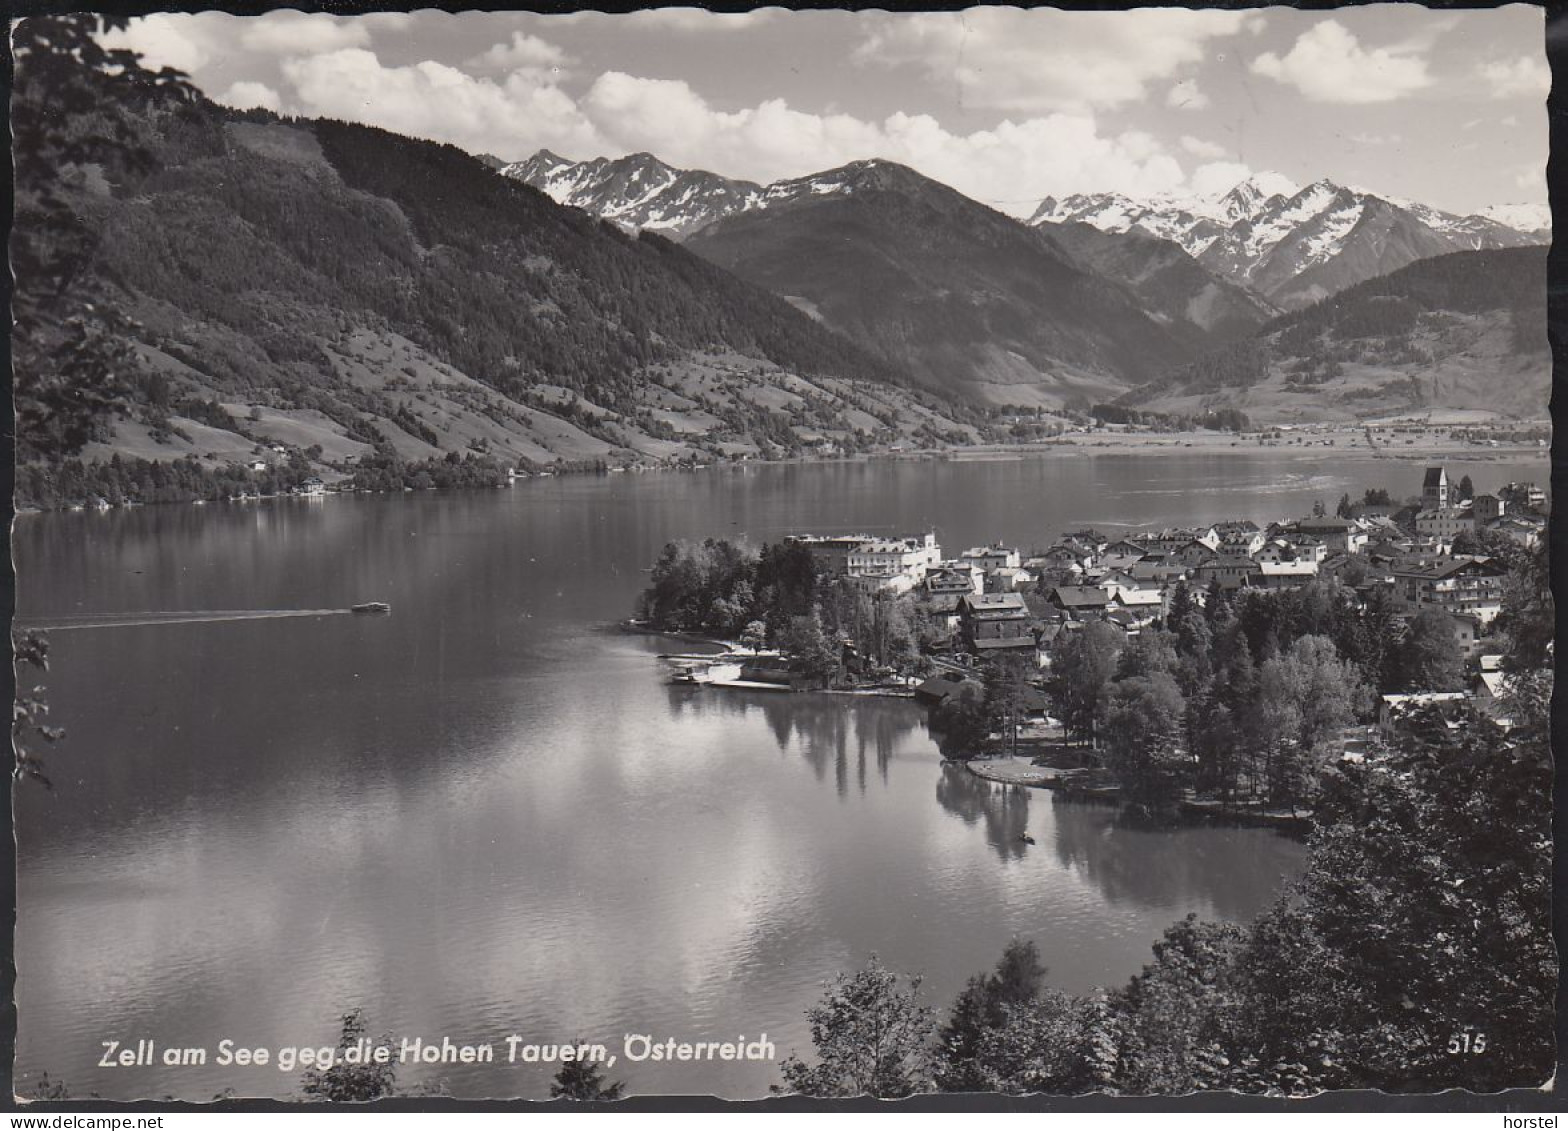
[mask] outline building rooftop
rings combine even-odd
[[[1023,596],[1017,593],[987,593],[969,596],[963,599],[971,608],[977,611],[985,610],[990,611],[1018,610],[1027,612],[1027,604]]]

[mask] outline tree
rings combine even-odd
[[[1336,517],[1347,519],[1351,517],[1352,513],[1352,506],[1349,494],[1345,493],[1341,497],[1336,507]]]
[[[1399,684],[1402,690],[1420,692],[1444,692],[1462,689],[1465,682],[1464,661],[1454,634],[1449,614],[1439,609],[1428,608],[1409,620],[1402,640],[1395,654],[1400,668]]]
[[[571,1060],[566,1062],[553,1079],[550,1089],[551,1098],[563,1098],[578,1101],[613,1101],[621,1098],[624,1088],[623,1082],[606,1083],[603,1068],[594,1060]],[[575,1046],[584,1042],[574,1041]]]
[[[1250,738],[1263,748],[1269,797],[1274,803],[1294,806],[1311,796],[1318,770],[1341,750],[1341,733],[1367,705],[1368,693],[1355,667],[1341,659],[1331,639],[1310,634],[1297,640],[1288,651],[1265,661],[1258,670],[1258,689],[1250,716]]]
[[[754,620],[747,623],[741,634],[741,643],[752,649],[754,656],[766,642],[767,630],[766,624],[759,620]]]
[[[1115,675],[1118,656],[1123,645],[1121,635],[1108,624],[1096,621],[1086,625],[1080,630],[1067,634],[1054,659],[1048,690],[1055,712],[1069,732],[1093,742],[1103,688]]]
[[[1189,730],[1196,764],[1197,784],[1199,788],[1216,792],[1227,803],[1232,801],[1238,789],[1243,736],[1232,711],[1224,702],[1209,700],[1204,703],[1201,710],[1189,712],[1190,722]]]
[[[1154,629],[1146,629],[1130,640],[1118,656],[1117,678],[1170,674],[1176,669],[1178,662],[1176,637],[1170,632]]]
[[[818,1004],[807,1011],[817,1063],[809,1065],[793,1054],[783,1063],[784,1091],[824,1098],[848,1098],[868,1095],[878,1098],[901,1098],[929,1088],[931,1079],[930,1044],[935,1024],[930,1009],[919,1003],[920,976],[910,976],[907,981],[888,969],[873,955],[866,967],[852,975],[837,975]]]
[[[1261,926],[1275,935],[1261,951],[1285,952],[1291,968],[1288,980],[1277,976],[1255,996],[1257,1042],[1333,1050],[1322,1086],[1422,1091],[1455,1086],[1480,1091],[1538,1084],[1550,1075],[1557,965],[1551,937],[1551,762],[1544,730],[1520,737],[1478,717],[1454,731],[1444,726],[1412,728],[1382,760],[1335,767],[1317,807],[1318,827],[1297,913],[1276,912]],[[1466,1050],[1465,1034],[1485,1033],[1484,1056]]]
[[[1145,813],[1167,808],[1176,800],[1192,765],[1183,747],[1182,732],[1185,704],[1173,677],[1162,672],[1119,679],[1104,690],[1103,731],[1107,766],[1114,772],[1121,786],[1123,801]]]
[[[1042,991],[1048,971],[1041,962],[1036,943],[1014,938],[1007,945],[992,973],[972,976],[957,998],[947,1021],[938,1031],[938,1061],[935,1080],[938,1087],[945,1091],[965,1091],[982,1090],[992,1086],[984,1067],[977,1059],[978,1049],[986,1031],[1004,1024],[1006,1007],[1026,1005],[1036,1000]]]
[[[941,747],[944,757],[968,759],[981,753],[991,732],[991,715],[986,703],[986,692],[980,684],[973,680],[963,680],[955,691],[944,698],[931,713],[931,727],[941,735]]]
[[[71,455],[106,428],[113,411],[124,407],[131,390],[127,378],[138,362],[130,345],[138,326],[118,309],[114,295],[87,272],[98,241],[75,197],[89,166],[114,179],[144,175],[154,167],[152,153],[140,142],[134,116],[140,107],[192,105],[200,97],[182,74],[170,68],[148,71],[131,51],[104,49],[99,34],[128,26],[127,16],[72,15],[28,17],[11,29],[15,64],[11,117],[15,182],[15,223],[11,252],[16,285],[13,295],[17,432],[18,450],[25,457]]]
[[[330,1068],[310,1068],[303,1072],[301,1090],[306,1097],[327,1102],[367,1102],[394,1095],[396,1068],[391,1062],[345,1063],[344,1052],[357,1047],[367,1031],[363,1010],[355,1009],[343,1015],[336,1057]]]
[[[990,663],[985,682],[985,709],[989,724],[999,726],[1009,738],[1013,755],[1017,755],[1017,735],[1033,689],[1029,681],[1031,665],[1020,656],[998,656]]]
[[[1458,486],[1457,496],[1460,501],[1472,501],[1474,498],[1474,487],[1470,476],[1466,474],[1462,476]]]
[[[1511,572],[1516,572],[1526,568],[1530,552],[1524,545],[1499,530],[1482,527],[1475,529],[1464,529],[1453,539],[1452,550],[1454,554],[1489,558]]]
[[[1116,1084],[1120,1090],[1137,1094],[1170,1094],[1223,1086],[1226,1049],[1234,1047],[1231,1027],[1242,998],[1235,962],[1245,935],[1237,925],[1201,922],[1191,914],[1166,930],[1154,947],[1155,960],[1110,999],[1116,1020],[1117,1042]]]
[[[21,693],[21,669],[30,668],[47,673],[49,666],[49,642],[46,634],[37,630],[29,630],[19,634],[14,641],[14,667],[18,674],[18,696],[13,706],[13,747],[14,757],[13,778],[17,783],[31,778],[47,788],[53,787],[45,772],[45,763],[36,743],[54,744],[64,737],[64,730],[47,723],[49,707],[43,696],[44,686],[36,683],[26,695]]]
[[[781,645],[790,659],[791,666],[811,680],[829,684],[839,671],[840,647],[824,633],[819,615],[814,610],[808,614],[791,618],[781,640]]]
[[[1548,546],[1544,539],[1504,581],[1501,612],[1495,624],[1508,640],[1508,648],[1504,658],[1504,667],[1516,673],[1550,668],[1555,631],[1555,619]]]

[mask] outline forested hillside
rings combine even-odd
[[[1203,326],[1149,311],[1135,289],[1083,265],[1051,239],[903,166],[870,160],[768,188],[767,207],[722,218],[692,235],[684,246],[743,277],[790,299],[930,387],[984,403],[1088,407],[1154,375],[1170,363],[1194,358],[1214,340]]]
[[[1231,344],[1126,394],[1118,403],[1161,411],[1187,413],[1226,408],[1242,410],[1255,422],[1360,419],[1416,410],[1468,409],[1516,417],[1542,417],[1547,405],[1551,373],[1546,334],[1546,247],[1527,247],[1456,253],[1422,261],[1355,286],[1310,307],[1281,316],[1245,340]]]
[[[284,464],[298,454],[327,474],[353,474],[356,465],[480,456],[504,465],[608,465],[891,442],[972,438],[965,411],[901,388],[901,372],[769,294],[655,236],[636,238],[556,203],[459,150],[342,122],[281,120],[265,111],[224,111],[187,89],[173,94],[103,82],[92,67],[54,59],[46,42],[23,58],[18,100],[64,108],[62,137],[95,139],[87,160],[34,161],[19,169],[19,209],[37,222],[19,226],[20,262],[68,263],[63,275],[21,272],[19,289],[34,310],[19,338],[17,380],[21,459],[44,470],[66,459],[192,459],[212,469],[255,458]],[[58,363],[86,333],[115,361],[88,373]]]

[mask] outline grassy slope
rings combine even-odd
[[[324,464],[362,456],[378,436],[408,460],[470,449],[520,463],[693,459],[821,438],[837,423],[828,406],[852,402],[879,406],[856,414],[860,442],[912,440],[923,424],[957,437],[965,428],[896,385],[897,374],[775,297],[746,286],[663,240],[633,240],[558,206],[454,150],[341,124],[225,119],[212,110],[203,120],[160,121],[146,130],[162,156],[161,169],[146,180],[83,196],[82,207],[101,235],[90,271],[140,322],[138,393],[82,456],[195,457],[214,465],[268,457],[271,444],[320,449]],[[190,419],[176,406],[192,397],[219,404],[230,418]],[[681,388],[687,371],[707,371],[710,385],[699,402]]]
[[[1504,417],[1539,418],[1546,412],[1551,370],[1545,334],[1545,248],[1459,253],[1419,262],[1356,286],[1310,308],[1277,318],[1254,336],[1126,394],[1123,403],[1156,410],[1187,413],[1226,407],[1239,408],[1256,422],[1352,421],[1398,414],[1471,410]]]

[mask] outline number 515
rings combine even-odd
[[[1448,1050],[1451,1055],[1470,1054],[1479,1054],[1484,1052],[1486,1048],[1486,1036],[1484,1032],[1474,1032],[1467,1030],[1451,1037],[1448,1046]]]

